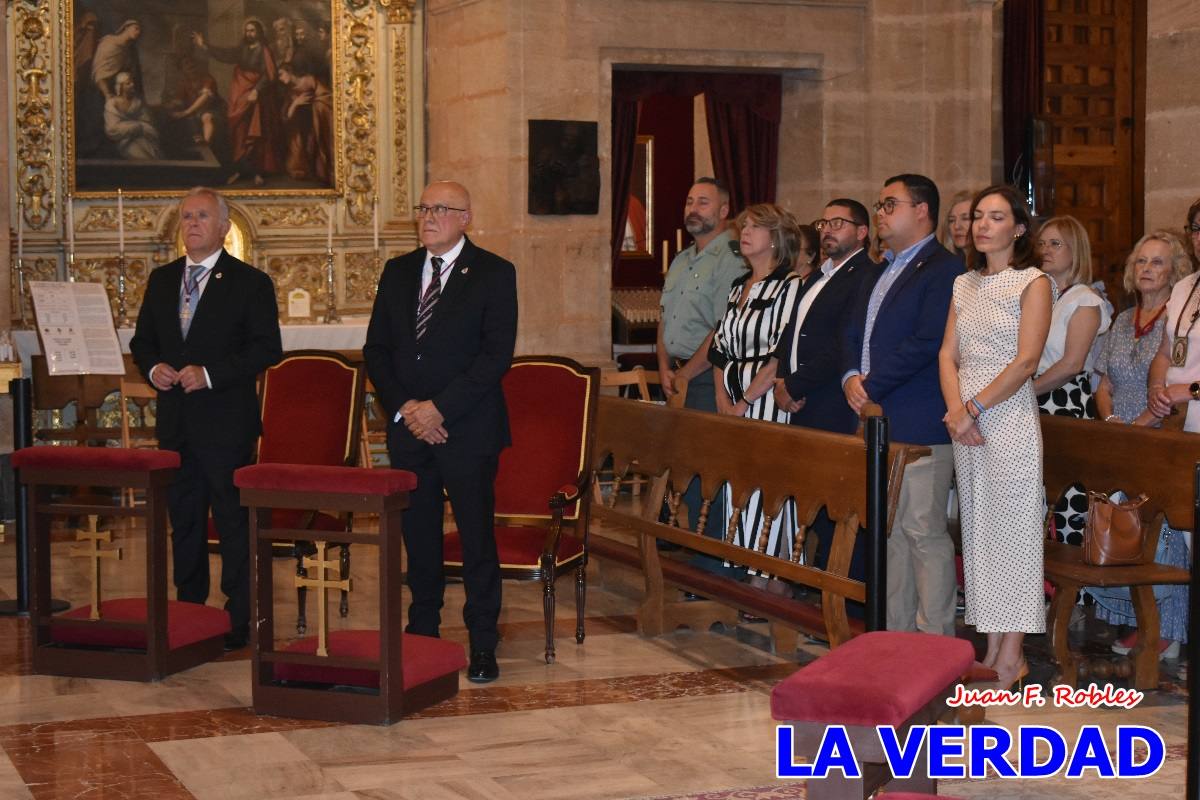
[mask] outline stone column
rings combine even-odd
[[[1200,154],[1196,147],[1196,132],[1200,123],[1200,87],[1194,79],[1197,52],[1200,52],[1200,4],[1189,0],[1163,0],[1149,4],[1147,24],[1145,189],[1146,195],[1144,222],[1146,232],[1163,227],[1179,233],[1188,207],[1200,194],[1195,178],[1200,172]]]

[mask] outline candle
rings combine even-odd
[[[332,251],[334,223],[334,218],[336,207],[336,203],[331,203],[327,211],[327,251]]]
[[[73,254],[75,249],[74,234],[73,199],[69,192],[66,196],[66,212],[65,221],[68,245],[68,254]]]
[[[373,198],[373,249],[377,252],[379,249],[379,225],[378,204],[378,200],[377,196]]]
[[[24,206],[23,197],[18,197],[17,214],[17,255],[18,261],[23,261],[23,251],[24,229],[23,212]]]
[[[119,254],[123,257],[125,249],[125,235],[123,205],[123,191],[119,187],[118,192],[117,215],[119,243]]]
[[[676,234],[676,253],[681,252],[683,248],[683,233],[682,229],[677,229]]]
[[[669,240],[662,240],[662,269],[663,275],[667,274],[669,265],[668,256],[669,244]]]

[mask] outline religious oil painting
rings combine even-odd
[[[199,185],[221,187],[232,194],[336,194],[339,188],[338,141],[340,107],[334,93],[338,34],[336,8],[340,0],[72,0],[65,60],[68,91],[69,176],[72,190],[83,197],[111,194],[120,188],[132,195],[164,195]]]
[[[624,235],[622,246],[622,255],[628,257],[651,256],[651,248],[654,240],[652,211],[653,205],[653,135],[639,135],[636,139]]]
[[[528,213],[532,215],[552,215],[597,214],[599,207],[600,177],[598,150],[598,126],[596,122],[564,120],[528,120],[529,148]]]

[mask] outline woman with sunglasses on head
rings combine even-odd
[[[1020,196],[1012,187],[997,185],[985,189],[973,200],[971,238],[967,253],[967,272],[956,279],[939,360],[940,383],[947,410],[944,421],[952,439],[959,495],[966,607],[965,622],[988,636],[984,664],[996,670],[999,688],[1006,689],[1029,673],[1022,649],[1026,633],[1044,633],[1042,439],[1032,380],[1049,330],[1054,287],[1041,270],[1032,244],[1034,221]]]

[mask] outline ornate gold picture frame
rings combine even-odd
[[[243,0],[244,14],[232,15],[216,0],[69,0],[65,23],[65,71],[67,176],[70,191],[81,197],[114,195],[118,187],[134,198],[174,195],[195,185],[222,187],[230,194],[251,196],[294,195],[336,196],[342,193],[343,110],[338,87],[341,0]]]
[[[654,241],[653,208],[653,159],[654,139],[653,135],[639,135],[636,139],[627,215],[621,255],[627,257],[648,257],[652,255]]]

